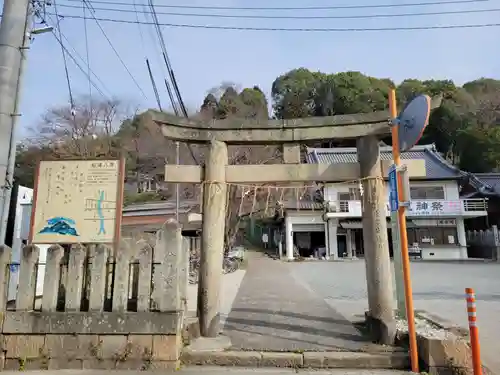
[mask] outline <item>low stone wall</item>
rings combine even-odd
[[[85,369],[119,369],[138,370],[161,369],[179,369],[180,335],[106,335],[62,334],[18,335],[12,334],[3,336],[3,347],[2,370],[14,370]]]
[[[450,333],[447,337],[442,338],[428,337],[418,334],[417,341],[419,357],[425,365],[426,371],[431,375],[460,375],[473,374],[472,367],[472,360],[468,343],[465,340]]]
[[[473,367],[471,351],[469,341],[467,335],[467,330],[445,323],[442,319],[423,312],[418,312],[416,320],[417,342],[419,358],[421,362],[421,371],[425,371],[432,375],[473,375]],[[407,343],[408,339],[408,333],[407,326],[403,324],[398,327],[399,335],[399,339]],[[483,366],[484,374],[491,374],[490,370]]]
[[[5,273],[0,272],[0,312],[1,334],[0,370],[71,369],[123,369],[138,370],[179,368],[181,351],[183,344],[183,324],[186,314],[187,272],[188,256],[186,244],[176,223],[167,223],[154,242],[141,240],[137,242],[123,241],[115,252],[103,245],[91,246],[73,245],[67,255],[61,246],[55,245],[48,250],[41,307],[39,311],[33,311],[38,263],[38,248],[32,245],[26,247],[21,254],[19,285],[14,309],[7,310],[5,298],[10,269],[10,248],[0,246],[0,267]]]

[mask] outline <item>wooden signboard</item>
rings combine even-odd
[[[123,204],[124,160],[65,160],[63,161],[41,161],[38,166],[35,181],[31,222],[30,243],[41,244],[102,243],[113,244],[119,240]]]

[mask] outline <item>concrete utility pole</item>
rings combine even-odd
[[[2,20],[0,26],[0,215],[0,244],[4,243],[11,193],[16,149],[15,138],[18,113],[20,85],[25,49],[29,48],[28,21],[30,0],[4,0]]]
[[[175,214],[176,220],[179,224],[179,219],[180,199],[180,184],[178,183],[177,182],[175,191],[176,201],[176,209]],[[175,142],[176,150],[176,165],[180,165],[180,151],[179,142]]]

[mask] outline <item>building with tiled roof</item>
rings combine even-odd
[[[484,218],[479,218],[469,221],[469,228],[472,230],[485,230],[491,228],[493,225],[500,226],[500,173],[469,173],[464,181],[462,185],[461,194],[462,198],[466,199],[479,198],[483,198],[488,199],[488,216]]]
[[[421,145],[413,147],[410,151],[401,154],[402,164],[406,160],[413,160],[420,159],[425,161],[426,173],[424,180],[452,180],[462,178],[462,172],[447,162],[437,151],[434,145]],[[306,158],[308,163],[357,163],[358,161],[356,148],[309,148]],[[392,146],[384,146],[380,148],[380,154],[381,160],[392,160]]]
[[[483,189],[487,189],[480,176],[476,177],[460,170],[451,164],[439,154],[434,145],[418,145],[401,155],[402,163],[406,160],[423,160],[425,165],[425,176],[411,179],[410,184],[411,204],[407,211],[409,248],[424,259],[459,259],[468,258],[464,219],[487,216],[487,200],[483,197],[478,198],[472,197],[466,198],[460,197],[460,188],[465,180]],[[361,218],[362,210],[360,184],[343,182],[326,184],[322,189],[323,201],[323,210],[300,210],[286,209],[284,228],[286,247],[294,246],[306,256],[317,255],[327,258],[358,257],[364,255]],[[338,163],[358,163],[356,148],[308,148],[306,154],[307,163],[333,164]],[[392,160],[392,148],[388,146],[380,146],[380,155],[382,160]],[[389,221],[389,208],[387,202],[386,213]],[[386,194],[388,203],[389,190],[386,184]],[[391,239],[390,224],[388,234]],[[388,248],[392,254],[392,245]]]

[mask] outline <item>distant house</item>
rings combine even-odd
[[[153,192],[157,192],[163,189],[165,185],[164,176],[164,168],[158,168],[148,173],[130,173],[126,176],[124,184],[124,189],[126,193],[136,193]]]
[[[488,199],[488,214],[486,217],[478,218],[469,222],[469,229],[481,230],[482,229],[487,229],[494,225],[500,226],[500,173],[469,173],[462,187],[461,196],[464,198],[483,198]]]
[[[166,201],[154,202],[129,205],[123,208],[122,221],[122,232],[125,234],[131,232],[157,232],[168,219],[175,218],[176,214],[176,204],[175,200],[170,200]],[[201,229],[201,218],[199,201],[195,200],[181,200],[179,207],[179,221],[182,226],[184,235],[189,236],[197,236]]]
[[[407,212],[408,224],[408,236],[409,248],[417,248],[423,259],[460,259],[467,258],[467,247],[464,220],[472,218],[483,218],[487,216],[487,197],[460,197],[460,189],[466,174],[447,162],[437,151],[433,144],[417,146],[402,154],[402,162],[411,159],[425,160],[426,174],[425,178],[415,178],[410,181],[411,206]],[[301,202],[299,207],[285,206],[283,232],[287,258],[294,258],[293,247],[298,248],[301,255],[309,256],[317,249],[324,249],[326,257],[334,259],[345,257],[363,256],[361,191],[358,184],[337,183],[325,185],[323,189],[323,204]],[[307,153],[307,163],[357,163],[356,148],[310,148]],[[382,160],[392,160],[392,148],[387,146],[380,149]],[[392,255],[391,229],[388,225],[389,249]],[[389,190],[386,183],[386,202],[389,201]],[[389,207],[386,203],[386,215],[389,220]]]

